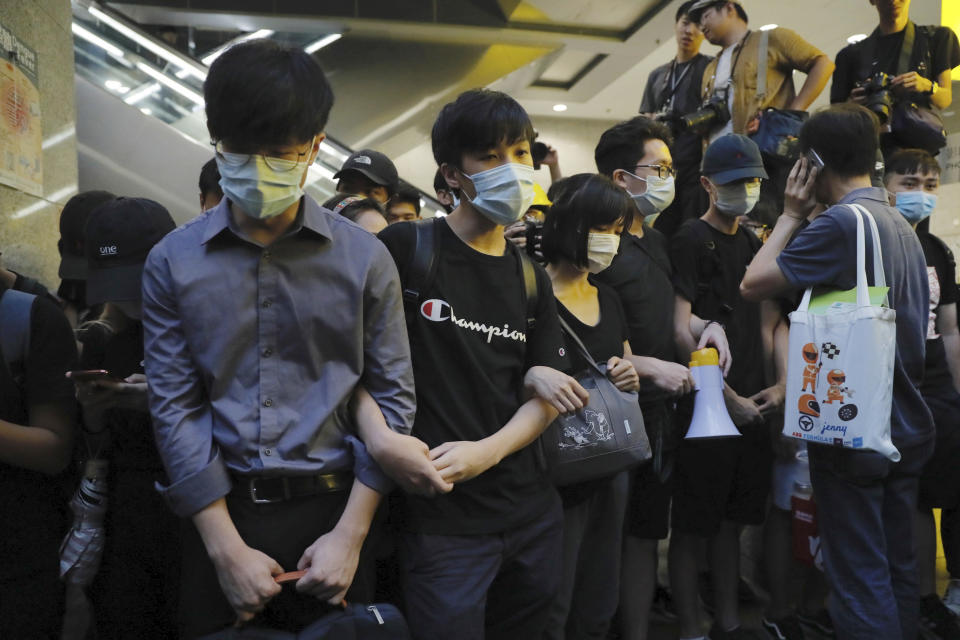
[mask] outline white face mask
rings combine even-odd
[[[474,208],[495,224],[506,226],[519,220],[533,202],[535,195],[533,187],[534,183],[534,170],[532,166],[516,163],[510,163],[467,176],[474,185],[476,193],[473,199],[466,196]]]
[[[646,191],[640,194],[635,194],[628,192],[640,212],[644,217],[660,213],[670,206],[675,197],[675,183],[673,175],[663,179],[655,175],[644,178],[625,171],[629,175],[646,183],[647,187]]]
[[[596,274],[608,268],[617,254],[619,249],[621,238],[620,234],[591,232],[588,235],[587,247],[588,259],[588,264],[587,268],[590,273]]]
[[[760,182],[753,182],[749,183],[737,183],[726,185],[716,185],[717,192],[716,209],[727,216],[735,217],[747,214],[752,211],[759,199],[761,187]]]
[[[216,160],[221,177],[220,185],[225,196],[240,207],[243,212],[252,217],[262,219],[270,218],[280,214],[301,198],[303,194],[301,183],[310,163],[271,158],[270,163],[278,169],[271,168],[261,154],[252,155],[223,152],[217,154]],[[303,165],[303,171],[297,170]]]

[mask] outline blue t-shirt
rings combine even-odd
[[[847,194],[839,203],[820,215],[792,241],[776,260],[788,281],[797,288],[819,285],[846,290],[856,287],[856,217],[850,208],[841,205],[856,203],[870,211],[876,221],[881,242],[885,277],[890,290],[889,301],[896,314],[897,343],[896,347],[891,418],[891,436],[896,447],[915,445],[933,437],[934,429],[932,418],[919,391],[924,372],[925,344],[929,306],[929,290],[925,258],[917,236],[902,216],[888,204],[885,191],[878,188],[862,188]],[[872,237],[867,226],[866,255],[872,256]],[[867,259],[868,281],[873,282],[872,263]]]

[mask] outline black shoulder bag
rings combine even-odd
[[[606,366],[596,363],[583,343],[561,316],[560,321],[565,334],[574,348],[581,354],[588,364],[587,368],[573,376],[591,394],[587,405],[574,413],[559,416],[541,435],[540,442],[550,477],[555,485],[563,486],[611,476],[651,459],[652,454],[636,392],[621,392],[606,375]]]

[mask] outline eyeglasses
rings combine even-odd
[[[254,156],[259,155],[270,169],[279,173],[292,172],[303,166],[305,158],[309,155],[313,148],[313,142],[305,151],[296,153],[296,159],[292,159],[293,153],[287,158],[258,154],[237,153],[224,151],[222,141],[210,142],[214,147],[217,158],[229,166],[238,167],[246,165]]]
[[[672,166],[660,165],[655,165],[641,164],[634,167],[635,168],[645,168],[656,169],[658,178],[662,179],[666,179],[669,177],[674,177],[676,173]]]

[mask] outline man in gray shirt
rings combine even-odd
[[[207,118],[225,197],[219,205],[166,236],[149,255],[143,278],[145,361],[156,438],[170,481],[160,489],[176,514],[193,518],[185,540],[181,625],[184,636],[195,637],[255,618],[255,625],[296,630],[323,614],[323,600],[336,605],[352,585],[351,598],[369,597],[357,568],[362,546],[381,495],[391,487],[357,435],[349,403],[358,384],[375,400],[401,451],[407,446],[428,479],[435,475],[424,445],[408,435],[415,411],[413,378],[397,273],[389,253],[375,237],[303,195],[302,186],[318,151],[334,96],[321,69],[309,55],[262,39],[232,47],[214,62],[205,84]],[[294,589],[281,589],[273,577],[296,569],[307,570]]]

